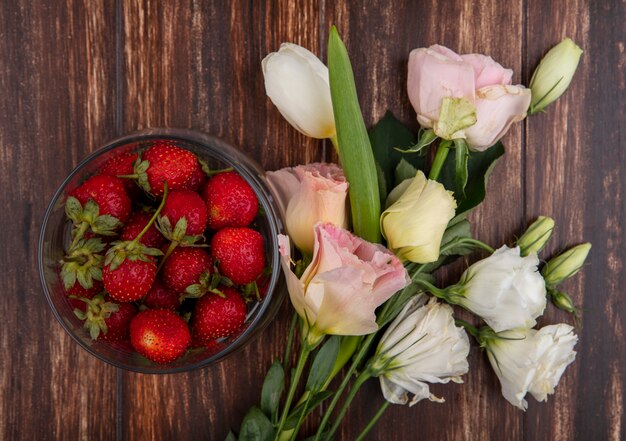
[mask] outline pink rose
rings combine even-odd
[[[372,244],[356,236],[344,229],[328,223],[315,224],[315,242],[313,259],[299,280],[290,267],[290,249],[288,236],[279,236],[282,268],[286,276],[288,289],[292,303],[297,312],[307,323],[310,328],[321,334],[346,335],[365,335],[377,330],[375,310],[395,293],[410,283],[410,278],[400,261],[388,250],[381,245]]]
[[[271,190],[277,202],[285,223],[286,231],[299,249],[304,252],[309,254],[313,253],[314,239],[313,226],[319,222],[329,222],[342,227],[347,227],[348,221],[346,198],[348,189],[348,184],[341,168],[334,164],[314,163],[295,167],[289,167],[276,171],[267,173],[267,179]]]
[[[530,90],[520,85],[511,86],[512,70],[504,68],[490,57],[478,54],[459,55],[444,46],[434,45],[428,48],[413,49],[409,55],[407,88],[411,103],[417,114],[418,122],[424,127],[433,129],[437,135],[445,139],[464,138],[472,149],[482,151],[489,147],[505,134],[512,123],[525,118],[531,97]],[[464,105],[456,112],[441,114],[442,102],[447,98],[462,100]],[[451,113],[459,121],[449,121]]]

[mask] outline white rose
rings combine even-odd
[[[536,318],[542,314],[546,306],[546,290],[544,281],[537,269],[539,262],[536,253],[532,252],[527,257],[521,257],[519,247],[511,248],[503,246],[490,256],[471,265],[463,274],[457,287],[459,296],[454,301],[482,318],[494,331],[498,332],[519,327],[530,328],[536,324]]]
[[[455,325],[451,307],[433,298],[425,305],[425,296],[418,296],[410,300],[385,333],[380,341],[372,367],[375,375],[379,377],[383,394],[386,400],[393,403],[413,405],[426,397],[432,401],[444,402],[431,394],[427,383],[447,383],[451,380],[458,383],[462,383],[461,376],[467,372],[469,367],[467,360],[470,346],[466,332]],[[409,401],[409,393],[413,394],[413,398]]]
[[[573,349],[578,339],[571,326],[564,324],[545,326],[539,330],[529,329],[520,329],[505,331],[486,338],[481,338],[481,342],[486,348],[489,360],[500,381],[503,395],[510,403],[523,410],[527,409],[527,402],[524,398],[529,391],[537,401],[546,401],[548,395],[553,393],[566,367],[574,361],[576,353]]]

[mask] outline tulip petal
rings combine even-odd
[[[335,134],[335,125],[329,86],[328,69],[316,56],[303,47],[289,43],[283,43],[279,51],[268,55],[262,60],[262,67],[265,79],[265,86],[267,95],[276,106],[285,119],[299,131],[308,136],[321,139],[330,137]]]
[[[466,129],[465,133],[468,145],[475,150],[482,151],[496,143],[508,130],[512,123],[520,121],[526,117],[526,112],[530,103],[531,97],[530,90],[521,86],[514,86],[496,85],[482,88],[478,90],[475,104],[476,108],[477,120],[476,124]]]

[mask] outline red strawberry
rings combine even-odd
[[[189,181],[184,185],[184,189],[190,190],[196,192],[202,188],[206,181],[207,176],[204,172],[199,162],[198,162],[196,167],[193,171]]]
[[[112,298],[120,302],[130,302],[139,300],[146,295],[152,286],[156,276],[157,268],[154,257],[145,256],[146,260],[125,258],[119,265],[114,267],[110,264],[105,264],[102,273],[105,288]],[[109,256],[110,250],[106,256]]]
[[[98,215],[108,215],[112,216],[122,223],[126,222],[131,212],[131,201],[126,192],[122,179],[113,176],[101,175],[97,175],[88,179],[80,186],[73,191],[70,195],[76,198],[84,206],[90,198],[98,205]]]
[[[207,295],[199,299],[196,304],[192,315],[191,328],[195,342],[204,345],[209,345],[215,339],[229,336],[238,330],[242,326],[245,321],[247,311],[245,302],[236,290],[225,286],[220,286],[219,288],[225,296],[224,298],[216,295]]]
[[[183,293],[188,286],[198,283],[200,277],[203,272],[212,270],[212,261],[210,256],[204,249],[195,247],[181,247],[174,250],[163,265],[162,271],[163,279],[167,286],[177,293]]]
[[[164,283],[157,279],[150,290],[143,299],[143,303],[149,308],[154,309],[165,309],[176,310],[180,307],[179,294],[165,285]]]
[[[207,208],[202,198],[195,192],[188,190],[172,190],[168,196],[161,212],[161,217],[160,224],[164,230],[168,230],[167,224],[164,224],[164,218],[167,218],[169,225],[169,229],[172,234],[176,235],[179,221],[184,218],[186,222],[186,228],[178,235],[185,236],[193,236],[203,234],[207,224]],[[170,240],[175,240],[180,241],[182,238],[169,237]]]
[[[240,175],[233,171],[218,174],[211,178],[205,187],[203,193],[203,197],[207,205],[209,212],[208,226],[213,230],[218,230],[227,227],[244,227],[249,225],[254,219],[258,212],[258,201],[256,195],[250,186]]]
[[[105,323],[107,327],[107,331],[100,337],[106,341],[123,341],[129,339],[129,326],[132,319],[137,313],[137,309],[132,303],[120,303],[118,311],[111,313],[109,318],[105,319]],[[110,299],[104,299],[108,301]]]
[[[211,242],[211,252],[214,260],[218,262],[217,266],[220,273],[231,280],[234,284],[244,285],[255,281],[262,273],[265,266],[265,262],[263,238],[257,231],[245,227],[243,228],[225,228],[217,232],[214,236]]]
[[[143,211],[138,211],[131,215],[123,229],[120,238],[122,240],[129,241],[135,239],[147,224],[150,220],[153,214]],[[159,248],[165,241],[165,239],[153,224],[141,238],[139,242],[149,247]]]
[[[86,310],[87,304],[79,298],[83,298],[89,300],[93,298],[96,295],[102,292],[104,288],[102,282],[94,280],[92,288],[88,289],[83,288],[81,284],[77,280],[71,288],[65,290],[66,294],[69,298],[69,302],[74,309],[78,309],[83,312]]]
[[[138,157],[138,153],[132,152],[126,152],[124,153],[116,154],[106,161],[100,168],[100,174],[111,176],[126,176],[134,174],[134,165]],[[140,189],[132,179],[122,179],[128,194],[133,199],[137,199],[142,194]]]
[[[84,309],[79,308],[74,310],[75,315],[80,319],[85,321],[84,327],[88,329],[92,339],[102,338],[107,341],[122,341],[128,338],[130,321],[137,311],[136,307],[131,304],[119,304],[111,302],[111,299],[99,293],[91,300],[84,298],[79,299],[86,305]]]
[[[141,162],[135,165],[135,173],[139,185],[145,190],[158,197],[163,194],[163,185],[166,181],[170,190],[187,188],[186,187],[198,165],[197,157],[191,152],[167,142],[157,142],[141,154]]]
[[[150,309],[141,312],[133,318],[130,324],[130,337],[132,346],[136,351],[150,360],[157,363],[167,363],[175,360],[184,354],[190,342],[190,333],[187,325],[183,319],[172,311],[163,309]]]

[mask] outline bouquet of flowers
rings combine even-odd
[[[469,333],[485,352],[501,384],[505,399],[522,410],[527,408],[526,394],[542,402],[553,392],[567,366],[574,361],[577,337],[572,326],[562,323],[534,329],[549,300],[557,307],[576,314],[573,302],[558,286],[581,269],[592,245],[584,243],[555,256],[538,258],[554,229],[554,220],[541,215],[515,242],[495,248],[472,236],[468,213],[484,200],[489,172],[505,151],[500,139],[514,123],[543,110],[567,89],[583,52],[568,38],[549,51],[536,69],[529,87],[511,84],[513,72],[486,55],[472,54],[460,55],[440,45],[416,49],[409,54],[407,91],[421,128],[417,135],[389,113],[368,132],[362,117],[348,54],[335,27],[331,28],[328,46],[328,67],[305,48],[287,43],[262,61],[267,95],[293,127],[311,137],[332,140],[341,164],[312,163],[266,173],[267,180],[284,219],[286,234],[277,237],[290,299],[295,311],[283,358],[273,362],[264,380],[260,405],[250,408],[237,433],[229,433],[227,440],[294,440],[308,415],[322,405],[324,413],[313,440],[332,440],[362,383],[377,377],[386,401],[358,438],[363,439],[391,403],[413,405],[423,399],[444,402],[429,391],[429,383],[461,382],[468,369]],[[469,266],[454,285],[438,287],[436,270],[477,250],[488,255]],[[455,318],[453,304],[472,313],[485,323],[479,327]],[[290,365],[293,346],[299,348],[296,365]]]

